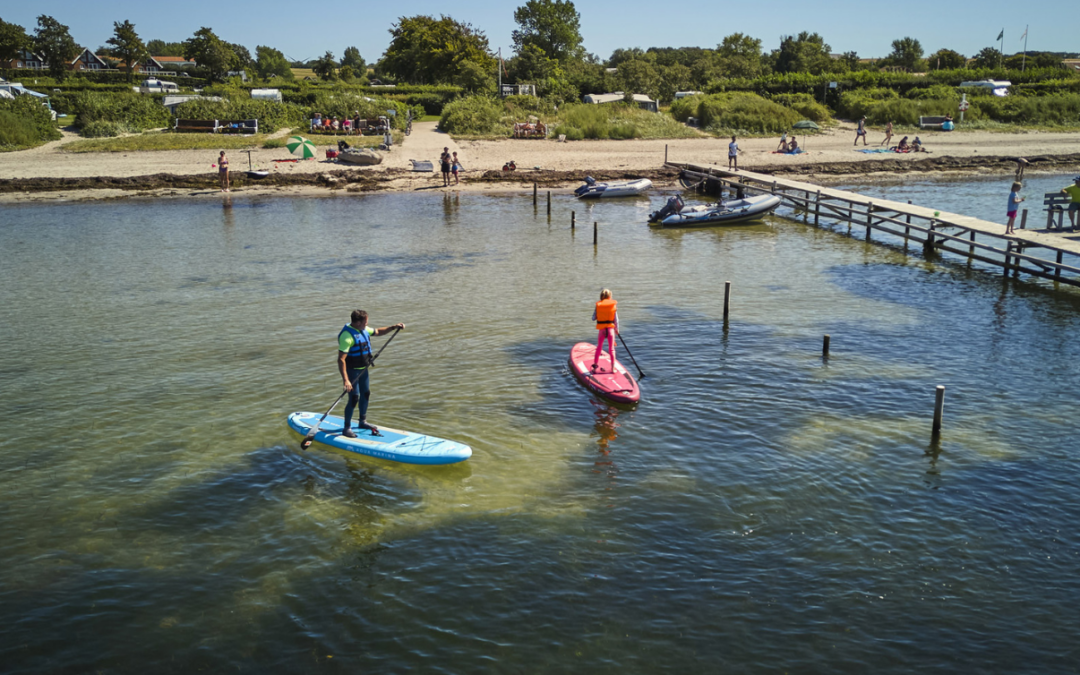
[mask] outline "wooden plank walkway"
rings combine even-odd
[[[719,165],[668,162],[666,166],[680,169],[693,179],[714,188],[775,194],[791,207],[801,210],[817,224],[821,216],[837,218],[854,226],[865,227],[868,240],[871,229],[922,242],[926,249],[940,249],[1003,267],[1005,272],[1023,272],[1080,287],[1080,233],[1025,228],[1041,222],[1040,210],[1030,219],[1025,208],[1022,219],[1018,217],[1014,234],[1005,235],[1006,225],[920,205],[867,197],[851,192],[743,170],[731,171]],[[1028,249],[1037,249],[1054,254],[1054,260],[1024,252]],[[976,241],[977,235],[997,244],[993,245]],[[1067,263],[1063,262],[1066,255],[1074,257]],[[1075,276],[1062,276],[1063,271]]]

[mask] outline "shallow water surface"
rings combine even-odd
[[[5,207],[0,214],[0,415],[9,424],[0,444],[0,660],[6,672],[606,672],[1074,672],[1080,638],[1076,405],[1080,295],[935,261],[777,217],[751,227],[678,231],[650,229],[643,220],[663,198],[586,205],[558,196],[550,219],[525,196],[393,195],[187,203],[172,201]],[[370,311],[373,325],[408,324],[373,370],[371,421],[463,441],[475,449],[471,461],[448,467],[411,467],[314,447],[302,453],[284,418],[294,410],[324,410],[339,392],[335,336],[356,306]],[[564,363],[571,344],[596,338],[589,317],[601,286],[614,290],[627,343],[646,375],[637,408],[608,406],[577,385]],[[947,386],[945,433],[929,437],[935,387]],[[724,281],[733,283],[732,317],[722,321]],[[819,352],[826,332],[833,340],[828,361]],[[600,221],[599,246],[592,247],[591,222]]]

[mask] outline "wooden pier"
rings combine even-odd
[[[1026,229],[1029,222],[1027,209],[1017,218],[1015,234],[1005,235],[1005,225],[909,203],[866,197],[855,193],[743,170],[730,171],[717,165],[666,162],[665,166],[680,169],[702,192],[719,195],[725,189],[738,194],[765,193],[779,196],[785,205],[795,208],[808,222],[812,218],[816,226],[825,218],[865,228],[867,241],[874,230],[921,244],[926,252],[945,251],[974,260],[1001,267],[1005,275],[1022,273],[1080,287],[1080,233],[1068,236],[1062,228],[1064,213],[1054,195],[1047,195],[1043,203],[1047,208],[1046,229]],[[1056,217],[1059,231],[1050,231]],[[1031,249],[1051,256],[1033,255]]]

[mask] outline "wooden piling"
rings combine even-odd
[[[1055,269],[1055,273],[1054,275],[1055,281],[1060,280],[1061,270],[1060,266],[1062,262],[1063,258],[1063,251],[1058,250],[1056,257],[1056,261],[1058,265]]]
[[[867,204],[867,216],[866,227],[865,240],[869,241],[871,237],[872,221],[872,214],[873,206],[872,202]]]
[[[551,191],[547,191],[547,215],[550,216],[551,214]]]
[[[571,230],[574,230],[576,225],[576,212],[572,211],[571,214]]]
[[[538,186],[536,182],[534,182],[533,199],[533,204],[535,208],[538,204]]]
[[[815,221],[814,219],[815,227],[819,225],[820,212],[821,206],[821,193],[820,189],[816,192],[815,209]]]
[[[905,226],[904,233],[905,245],[909,237],[910,230],[911,216],[909,213],[905,218]],[[908,205],[912,204],[912,200],[907,200]]]
[[[1003,275],[1007,277],[1008,276],[1011,258],[1011,254],[1013,247],[1012,241],[1008,242],[1004,260],[1003,269]]]
[[[942,427],[943,409],[944,405],[945,387],[940,385],[936,387],[936,395],[934,411],[933,426],[932,431],[934,435],[938,435],[940,432]]]
[[[664,160],[665,166],[668,162],[668,146],[669,145],[665,144],[665,155]]]
[[[831,336],[829,334],[825,334],[823,340],[823,357],[827,358],[829,356]]]
[[[731,290],[731,281],[726,281],[725,284],[724,303],[723,310],[723,319],[725,322],[728,320],[729,314],[730,294]]]
[[[1021,219],[1020,229],[1026,229],[1026,222],[1028,214],[1028,209],[1023,209]]]
[[[598,246],[598,222],[594,222],[594,226],[593,239],[594,246]]]
[[[973,244],[968,247],[968,257],[970,258],[974,255],[974,251],[975,247],[973,245],[976,239],[976,234],[973,229],[970,233],[970,240]]]

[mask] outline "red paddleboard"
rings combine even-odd
[[[612,370],[611,358],[607,351],[602,351],[596,369],[591,368],[597,345],[591,343],[581,342],[572,347],[569,359],[569,365],[576,378],[590,390],[607,399],[621,403],[637,403],[640,398],[640,391],[637,382],[617,359]]]

